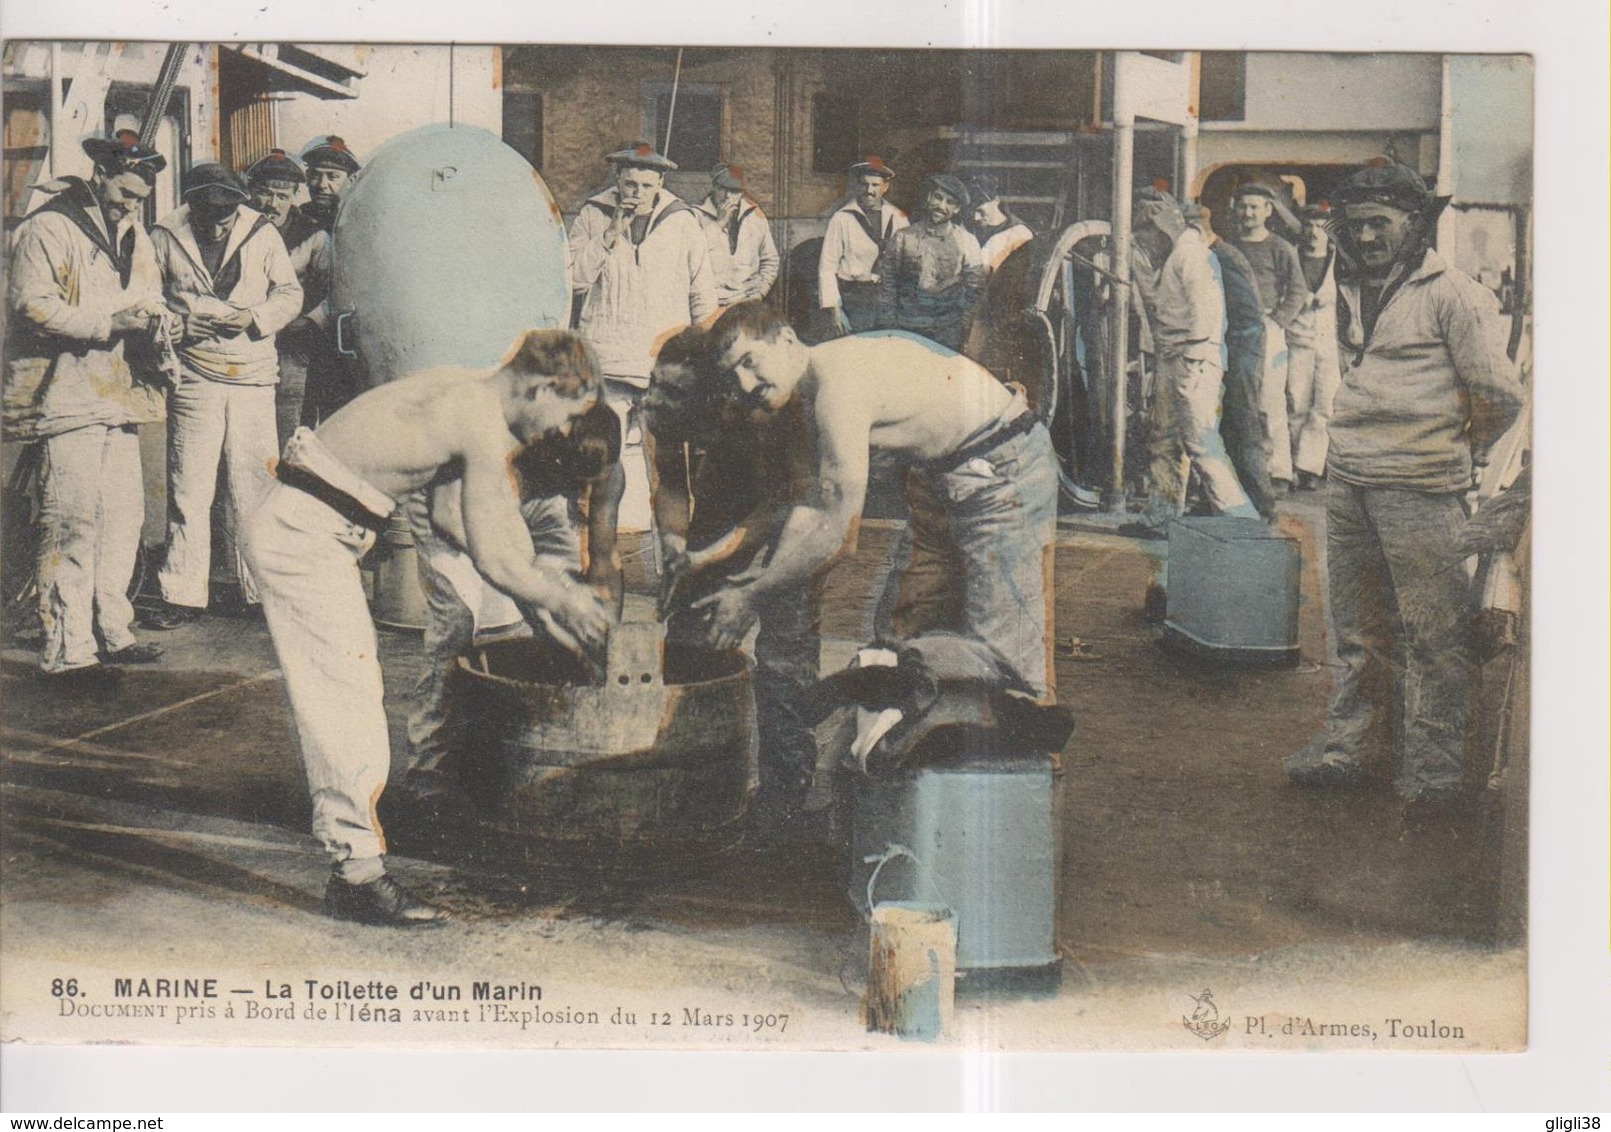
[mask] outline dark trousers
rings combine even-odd
[[[760,807],[796,812],[804,801],[818,759],[815,733],[800,717],[803,693],[817,682],[820,672],[822,575],[816,581],[772,595],[758,611],[754,682],[759,738]],[[751,514],[778,473],[764,433],[729,436],[706,452],[695,475],[694,494],[697,501],[689,533],[689,547],[705,547]],[[704,616],[689,609],[693,602],[714,592],[753,561],[741,556],[723,561],[683,581],[679,601],[667,620],[667,640],[702,645],[706,636]]]
[[[1455,547],[1467,516],[1462,494],[1353,486],[1332,476],[1327,487],[1327,546],[1332,621],[1341,669],[1334,686],[1326,720],[1326,750],[1330,760],[1358,761],[1375,712],[1390,709],[1396,716],[1394,789],[1403,797],[1456,788],[1461,784],[1464,743],[1475,671],[1470,639],[1471,585]],[[1391,703],[1378,703],[1380,688],[1389,688]]]
[[[1030,432],[1001,443],[982,456],[945,471],[908,471],[905,482],[911,519],[895,550],[896,568],[888,580],[880,609],[889,609],[889,629],[901,641],[931,631],[964,632],[993,646],[1048,704],[1056,699],[1051,655],[1054,630],[1052,571],[1057,519],[1057,465],[1048,433],[1040,424]]]
[[[814,730],[800,718],[803,696],[819,679],[821,635],[821,584],[815,583],[772,595],[759,610],[755,655],[754,687],[759,737],[760,806],[797,810],[804,801],[817,761],[817,745]],[[700,645],[704,640],[704,618],[687,607],[700,596],[714,591],[735,568],[716,577],[702,577],[700,585],[686,588],[686,598],[667,620],[667,640]]]

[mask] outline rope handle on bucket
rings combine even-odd
[[[904,857],[913,863],[918,873],[927,883],[928,888],[939,903],[948,908],[952,907],[937,886],[930,872],[919,857],[911,849],[899,844],[889,843],[882,854],[872,854],[865,857],[863,862],[870,864],[876,863],[869,877],[866,893],[867,899],[867,913],[869,918],[875,905],[874,893],[877,880],[884,867],[891,861],[899,857]]]

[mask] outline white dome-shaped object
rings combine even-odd
[[[530,329],[568,326],[570,305],[562,216],[545,184],[525,159],[490,132],[474,127],[430,125],[402,134],[380,147],[344,192],[334,227],[331,309],[339,322],[340,346],[357,354],[370,386],[439,365],[489,368],[503,358],[520,334]]]

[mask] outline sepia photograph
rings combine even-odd
[[[1535,61],[1528,53],[890,46],[7,38],[4,47],[3,637],[0,661],[0,1040],[32,1046],[1060,1053],[1517,1054],[1529,1048]]]

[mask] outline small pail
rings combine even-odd
[[[373,574],[372,615],[377,624],[390,628],[419,631],[424,629],[427,619],[426,600],[420,577],[416,546],[406,516],[399,510],[390,519],[363,563]]]
[[[935,1041],[952,1023],[954,1011],[957,927],[955,913],[943,902],[891,901],[875,902],[873,890],[881,867],[896,856],[915,857],[901,847],[891,846],[871,875],[868,886],[869,926],[869,972],[864,1004],[868,1031],[890,1033],[909,1040]]]

